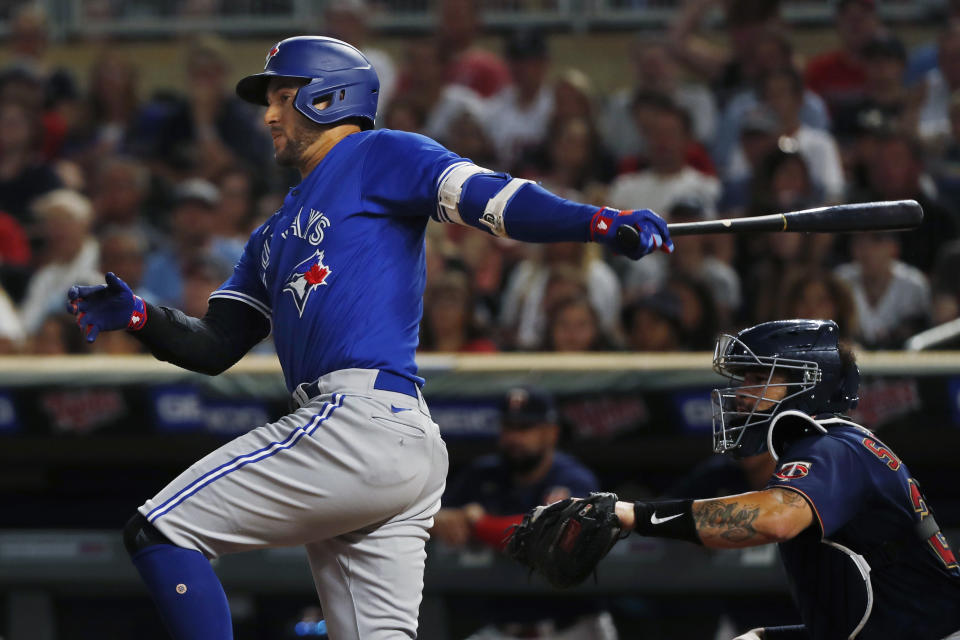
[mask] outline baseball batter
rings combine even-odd
[[[534,183],[484,169],[419,135],[373,128],[380,86],[374,69],[360,51],[341,41],[320,37],[297,37],[281,41],[268,52],[264,72],[241,79],[236,90],[241,98],[267,107],[263,120],[272,135],[277,163],[299,169],[303,181],[289,192],[281,209],[253,233],[231,278],[211,295],[206,315],[200,319],[142,301],[115,274],[107,274],[105,286],[71,288],[68,305],[90,342],[103,330],[128,330],[145,343],[157,358],[213,376],[228,368],[272,331],[284,376],[298,408],[276,422],[256,428],[201,459],[143,505],[125,527],[124,540],[172,635],[177,639],[218,640],[232,637],[230,614],[223,590],[208,561],[222,554],[274,546],[305,545],[331,638],[375,640],[416,637],[427,534],[446,482],[447,452],[422,396],[415,360],[425,275],[424,236],[428,219],[470,226],[495,235],[533,242],[594,241],[613,245],[618,227],[631,224],[641,232],[639,248],[625,253],[636,260],[655,249],[673,250],[665,222],[647,209],[625,212],[574,203],[554,196]]]

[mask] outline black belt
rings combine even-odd
[[[418,399],[418,386],[410,379],[388,371],[380,370],[377,375],[374,385],[374,389],[389,391],[405,394],[415,399]],[[303,391],[309,399],[321,394],[318,381],[314,381],[303,386]]]

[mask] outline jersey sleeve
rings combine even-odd
[[[360,190],[365,211],[377,215],[430,216],[439,221],[445,221],[440,217],[438,192],[441,183],[453,165],[464,166],[476,166],[427,137],[417,134],[388,130],[380,130],[363,161]]]
[[[271,320],[272,315],[270,299],[261,275],[260,262],[269,259],[269,240],[271,236],[271,218],[252,233],[231,276],[208,297],[212,299],[232,299],[247,304]]]
[[[816,515],[823,537],[828,538],[856,515],[867,499],[870,485],[866,480],[867,472],[862,467],[862,460],[844,443],[828,436],[821,436],[797,442],[778,462],[777,470],[768,482],[768,487],[778,487],[796,491],[805,497]]]

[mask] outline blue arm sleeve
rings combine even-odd
[[[587,242],[590,238],[590,222],[600,208],[573,202],[555,195],[536,184],[525,180],[513,179],[504,173],[482,173],[471,176],[465,183],[459,202],[459,213],[464,223],[500,236],[504,236],[527,242]]]

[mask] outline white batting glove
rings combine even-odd
[[[745,632],[744,634],[740,635],[732,640],[764,640],[765,635],[763,628],[758,628]]]

